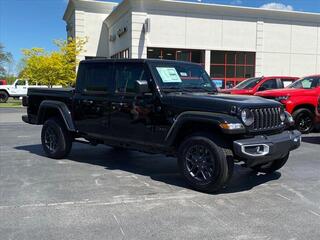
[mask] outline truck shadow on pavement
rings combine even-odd
[[[134,174],[146,176],[150,177],[153,180],[180,187],[190,189],[189,187],[179,173],[177,163],[175,159],[156,154],[148,154],[127,150],[117,150],[104,146],[94,147],[75,144],[69,156],[66,160],[94,165],[101,166],[108,170],[119,170]],[[280,178],[282,173],[278,172],[268,175],[260,174],[235,164],[234,174],[227,188],[221,190],[218,194],[232,193],[246,191],[260,185]],[[15,149],[28,152],[42,157],[46,157],[40,144],[34,145],[17,146]],[[57,160],[47,158],[50,160],[55,161]]]
[[[303,136],[302,139],[303,142],[314,144],[320,144],[320,136]]]

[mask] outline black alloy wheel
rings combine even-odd
[[[44,150],[48,157],[56,159],[60,159],[66,157],[69,153],[71,149],[73,140],[73,138],[71,134],[66,128],[64,123],[61,119],[57,118],[49,118],[44,124],[42,129],[41,136],[42,146]]]
[[[178,161],[180,172],[190,186],[195,189],[204,192],[215,192],[226,186],[227,182],[232,177],[234,163],[233,160],[232,152],[227,149],[220,139],[218,139],[206,133],[200,133],[196,133],[186,138],[180,145],[178,151]]]
[[[0,103],[6,103],[9,97],[8,93],[4,91],[0,91]]]
[[[299,109],[293,113],[293,117],[295,121],[295,125],[296,129],[305,134],[310,133],[314,128],[314,114],[308,109]]]
[[[188,173],[189,171],[190,176],[194,178],[194,180],[199,182],[199,184],[205,184],[209,182],[214,176],[215,171],[214,162],[214,157],[213,155],[207,147],[203,145],[194,145],[187,150],[186,155],[186,166]]]
[[[46,147],[50,152],[54,152],[56,150],[58,141],[58,137],[54,130],[51,126],[48,126],[45,131],[44,134],[44,143]]]

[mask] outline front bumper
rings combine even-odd
[[[245,161],[248,167],[253,167],[253,166],[265,163],[279,159],[284,157],[291,151],[298,148],[301,143],[301,133],[295,129],[291,131],[285,131],[279,134],[271,135],[262,135],[256,136],[252,138],[238,140],[233,142],[233,148],[236,159],[237,158]]]

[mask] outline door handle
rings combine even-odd
[[[88,104],[93,104],[94,103],[93,100],[87,100],[86,99],[82,100],[83,103]]]
[[[128,105],[126,103],[118,102],[115,102],[111,103],[111,105],[113,110],[123,108],[121,107],[125,107]]]

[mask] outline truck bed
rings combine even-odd
[[[45,96],[49,97],[49,96],[62,98],[67,97],[72,97],[74,89],[75,88],[38,88],[34,87],[36,88],[29,88],[28,91],[28,96]]]
[[[49,100],[57,101],[65,103],[70,110],[71,110],[72,106],[72,102],[73,98],[74,88],[29,88],[28,91],[27,96],[28,114],[29,118],[30,116],[36,118],[39,108],[40,104],[44,101]]]

